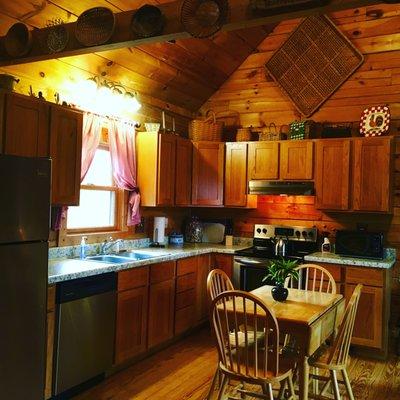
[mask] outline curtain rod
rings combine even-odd
[[[86,113],[90,114],[103,118],[110,120],[115,120],[124,123],[132,125],[137,129],[138,129],[142,126],[141,125],[139,122],[133,121],[127,120],[129,119],[124,119],[120,117],[113,116],[103,115],[93,112],[87,111],[83,111]]]

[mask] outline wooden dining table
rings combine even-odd
[[[285,334],[289,334],[294,339],[299,352],[298,358],[299,378],[299,400],[308,400],[309,372],[308,358],[333,334],[340,324],[345,307],[345,302],[343,296],[339,294],[331,294],[309,291],[294,289],[289,289],[289,296],[285,302],[278,302],[273,299],[271,293],[271,286],[263,286],[250,292],[260,298],[275,315],[278,321],[280,332]]]

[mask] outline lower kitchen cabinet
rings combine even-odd
[[[233,258],[231,255],[223,254],[213,254],[212,257],[213,257],[212,264],[212,269],[220,269],[224,271],[228,276],[231,280],[233,277]]]
[[[150,266],[150,278],[149,303],[148,326],[148,347],[150,348],[160,344],[172,338],[174,333],[175,290],[175,262],[165,262],[167,263],[154,264]]]
[[[55,286],[49,286],[48,290],[47,307],[47,347],[46,366],[45,395],[45,399],[51,398],[52,394],[52,383],[53,367],[54,345],[55,323]]]
[[[148,289],[149,267],[142,267],[120,272],[118,274],[117,314],[116,325],[115,356],[115,363],[119,364],[138,354],[145,352],[147,348],[147,328],[148,306]]]
[[[197,273],[196,299],[196,318],[197,322],[202,322],[208,319],[209,315],[209,305],[207,289],[207,278],[210,271],[210,254],[206,254],[197,257],[198,264]]]

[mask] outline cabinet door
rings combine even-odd
[[[392,165],[391,161],[392,147],[392,139],[388,137],[386,138],[363,138],[354,141],[353,186],[353,209],[359,211],[366,211],[389,212],[391,208],[391,198],[392,188],[391,183],[392,179]]]
[[[82,134],[83,114],[79,112],[62,107],[54,106],[51,109],[50,140],[50,153],[52,160],[52,204],[63,205],[79,205],[81,166],[82,140]]]
[[[251,142],[248,147],[248,180],[270,180],[279,179],[279,142]]]
[[[176,149],[176,163],[175,186],[175,204],[177,205],[184,206],[191,205],[192,177],[192,156],[193,154],[192,143],[190,140],[178,137],[177,136]]]
[[[115,363],[118,364],[146,350],[147,324],[148,292],[148,286],[123,291],[118,293],[117,302],[116,338],[115,351]]]
[[[216,269],[220,269],[224,271],[228,276],[231,280],[233,276],[233,258],[231,255],[221,254],[214,254],[213,259],[214,257],[212,268]]]
[[[285,141],[280,144],[280,179],[285,180],[309,180],[313,179],[313,153],[314,145],[313,141],[300,140],[296,141]]]
[[[149,308],[148,325],[148,347],[150,348],[162,343],[172,338],[173,337],[175,290],[175,280],[173,279],[154,284],[150,286]]]
[[[157,188],[157,204],[160,206],[169,206],[174,205],[175,191],[176,145],[176,137],[172,135],[159,134],[159,141],[158,177]]]
[[[202,255],[197,257],[198,264],[197,275],[196,300],[196,319],[198,322],[202,321],[207,320],[209,313],[209,308],[207,288],[207,278],[210,271],[210,254],[206,255]]]
[[[45,102],[31,97],[8,93],[6,97],[5,126],[3,146],[5,154],[32,157],[45,157],[49,155],[49,105]]]
[[[353,344],[382,349],[383,309],[383,288],[364,286],[361,295],[356,316],[352,341]],[[346,284],[345,293],[346,301],[349,300],[356,286],[357,285]]]
[[[247,143],[227,143],[226,146],[225,173],[225,205],[230,206],[246,206],[247,200]]]
[[[192,198],[192,204],[197,205],[223,205],[223,191],[224,169],[224,143],[212,142],[195,142],[193,145],[193,175]]]
[[[351,145],[350,140],[321,140],[316,142],[316,165],[315,169],[316,173],[316,209],[339,210],[349,210],[349,204],[350,155]]]

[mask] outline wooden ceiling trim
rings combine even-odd
[[[144,43],[148,43],[173,39],[185,38],[189,35],[184,31],[180,21],[180,9],[181,2],[165,3],[159,5],[167,19],[165,31],[161,36],[137,40],[131,38],[129,30],[130,18],[135,11],[126,11],[115,14],[117,22],[117,28],[114,34],[111,42],[100,46],[86,47],[82,48],[75,40],[71,40],[66,49],[57,55],[60,57],[97,52],[125,47],[133,47]],[[231,0],[231,14],[229,22],[223,28],[223,30],[233,30],[271,23],[287,19],[303,17],[318,12],[330,12],[342,9],[355,8],[361,5],[370,5],[378,3],[374,0],[349,0],[345,1],[339,0],[333,0],[326,6],[317,7],[307,10],[303,10],[265,17],[249,17],[247,10],[247,6],[243,4],[243,0]],[[53,58],[55,55],[43,54],[43,49],[34,46],[31,54],[25,57],[14,60],[9,59],[1,61],[0,65],[10,65],[13,63],[21,63]],[[66,24],[67,30],[73,31],[75,23]],[[61,10],[61,9],[50,2],[50,5]],[[41,32],[34,32],[33,35],[40,35]],[[17,5],[24,0],[16,0]]]

